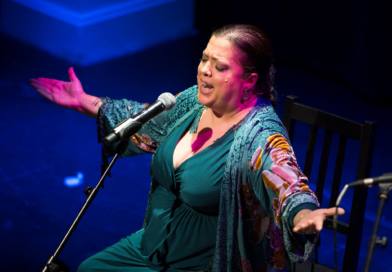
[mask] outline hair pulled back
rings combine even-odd
[[[256,96],[265,98],[273,102],[276,102],[276,92],[274,88],[274,76],[275,70],[273,64],[272,48],[269,40],[264,33],[258,28],[256,26],[243,24],[236,24],[234,25],[227,25],[215,30],[212,34],[212,36],[225,38],[228,40],[242,52],[241,63],[246,74],[249,74],[254,72],[258,74],[258,79],[254,90],[252,90]]]

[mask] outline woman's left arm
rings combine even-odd
[[[315,234],[321,231],[326,218],[335,214],[336,208],[333,207],[328,209],[318,208],[317,198],[308,185],[308,179],[302,172],[296,160],[292,147],[284,136],[280,134],[273,134],[267,138],[264,152],[265,152],[263,169],[262,174],[264,183],[276,194],[277,204],[276,211],[279,218],[285,214],[289,221],[289,225],[292,226],[292,231],[299,234]],[[344,214],[344,209],[338,208],[338,215]]]
[[[264,207],[269,210],[274,219],[274,224],[281,229],[286,250],[291,260],[295,262],[306,260],[313,248],[315,241],[315,235],[307,236],[301,234],[315,234],[321,230],[326,217],[334,214],[335,208],[325,209],[319,209],[319,204],[316,196],[308,185],[308,179],[302,172],[297,163],[292,147],[286,137],[282,133],[275,133],[268,133],[267,137],[262,137],[262,142],[252,156],[251,166],[257,175],[257,179],[253,184],[254,189]],[[343,213],[343,209],[339,209],[339,214]]]

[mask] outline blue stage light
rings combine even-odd
[[[114,1],[110,0],[88,1],[44,0],[5,0],[0,6],[2,11],[0,22],[0,31],[40,48],[51,54],[66,60],[75,65],[86,66],[128,54],[138,52],[158,44],[183,37],[192,35],[196,32],[193,27],[194,5],[192,0],[120,0]]]
[[[64,178],[64,185],[67,187],[76,187],[82,185],[84,180],[84,174],[80,172],[79,172],[75,175],[77,176],[69,176]]]

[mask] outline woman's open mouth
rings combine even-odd
[[[200,89],[199,91],[203,94],[208,94],[212,92],[213,87],[214,86],[205,82],[201,81],[200,85]]]

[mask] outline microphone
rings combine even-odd
[[[348,184],[348,186],[352,187],[353,186],[360,186],[362,185],[367,186],[371,186],[375,184],[386,183],[392,183],[392,173],[387,173],[383,175],[378,177],[368,178],[362,179]]]
[[[170,109],[175,105],[176,101],[175,96],[168,92],[165,92],[160,95],[155,103],[154,103],[147,108],[138,113],[134,116],[124,121],[118,125],[114,128],[112,133],[105,137],[104,142],[107,146],[115,144],[124,139],[128,138],[135,133],[141,128],[143,124],[162,112]]]

